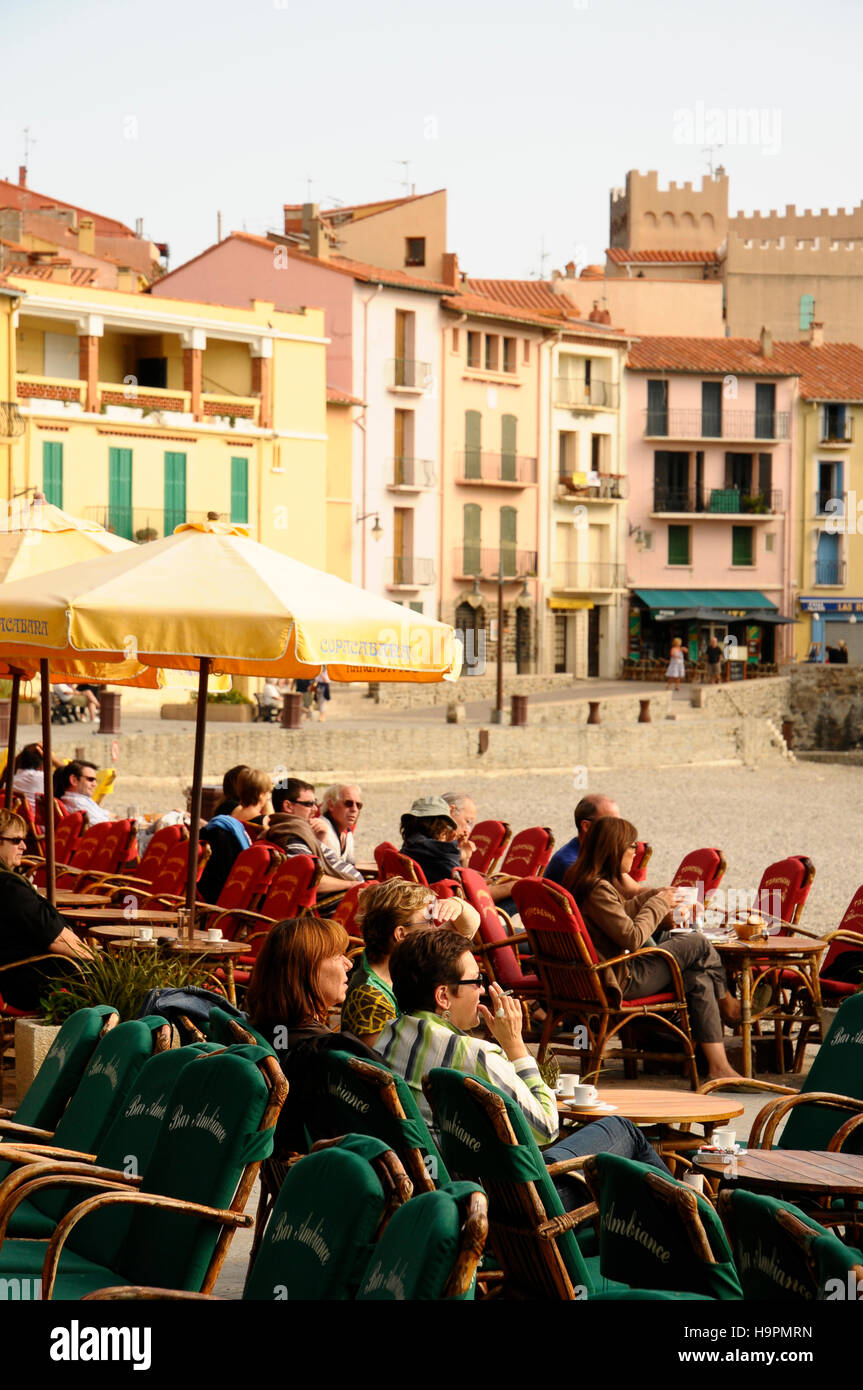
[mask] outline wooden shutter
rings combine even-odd
[[[186,478],[187,456],[183,453],[166,451],[164,457],[164,535],[169,536],[176,527],[186,522]]]
[[[504,414],[501,418],[501,481],[516,481],[517,455],[517,417],[510,414]]]
[[[109,448],[109,530],[129,540],[133,539],[132,492],[132,449]]]
[[[231,456],[231,488],[230,495],[231,499],[230,518],[231,522],[239,524],[247,524],[249,514],[248,491],[248,459],[244,456]]]
[[[668,530],[668,565],[688,565],[690,561],[690,527],[683,525],[669,525]]]
[[[481,440],[482,418],[480,411],[468,410],[465,414],[465,477],[479,479],[482,473],[481,466]]]
[[[668,382],[659,380],[649,380],[647,384],[647,431],[648,435],[661,436],[668,434]]]
[[[463,573],[467,575],[479,575],[481,571],[481,556],[480,552],[481,530],[481,508],[479,504],[469,503],[463,506]]]
[[[42,449],[42,467],[43,471],[42,488],[48,503],[59,508],[63,508],[63,444],[56,442],[43,442]]]
[[[511,578],[517,575],[517,511],[515,507],[505,506],[500,509],[500,564],[503,575]]]
[[[745,526],[733,526],[732,531],[732,565],[750,566],[753,562],[753,531],[751,527]]]
[[[772,483],[772,455],[768,453],[760,453],[758,457],[758,493],[762,495],[764,501],[769,507],[771,503]]]

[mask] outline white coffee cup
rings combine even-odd
[[[729,1127],[721,1127],[714,1129],[711,1142],[720,1149],[725,1150],[733,1150],[736,1142],[736,1131]]]
[[[211,928],[206,930],[206,938],[208,941],[215,942],[222,940],[223,936],[222,930],[217,928]]]
[[[687,1172],[683,1177],[683,1183],[687,1186],[700,1193],[703,1194],[705,1190],[705,1180],[703,1175],[695,1172]]]
[[[572,1098],[576,1087],[579,1083],[580,1077],[574,1074],[561,1074],[558,1079],[556,1089],[558,1095],[567,1098]]]
[[[598,1097],[598,1092],[594,1086],[585,1084],[579,1084],[574,1086],[572,1095],[575,1102],[581,1105],[589,1105],[595,1103]]]
[[[152,927],[146,926],[141,926],[138,930],[139,939],[143,941],[152,941],[154,937],[154,932]]]

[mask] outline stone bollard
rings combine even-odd
[[[638,723],[647,723],[652,722],[650,711],[650,698],[640,698],[640,711],[638,719]]]
[[[121,692],[102,690],[99,695],[100,717],[99,733],[114,735],[121,732],[120,715]]]
[[[446,722],[449,724],[463,724],[465,721],[465,709],[464,705],[458,702],[452,702],[447,705],[446,712]]]
[[[793,721],[789,718],[785,718],[782,722],[781,729],[783,738],[788,749],[792,749],[793,735]]]
[[[511,726],[523,727],[527,725],[528,697],[524,694],[513,694],[511,697]]]
[[[302,725],[302,692],[286,692],[283,698],[283,703],[280,715],[280,722],[282,727],[288,729],[299,729]]]
[[[587,723],[593,725],[598,725],[601,723],[600,714],[600,702],[591,700],[589,703],[589,710]]]

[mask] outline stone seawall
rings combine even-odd
[[[471,677],[463,676],[459,681],[436,684],[381,683],[374,687],[374,699],[381,707],[398,708],[417,708],[426,706],[494,700],[496,692],[496,674]],[[508,707],[511,694],[527,694],[540,691],[570,690],[575,683],[572,673],[551,674],[512,675],[505,673],[504,681],[505,703]]]
[[[779,724],[788,716],[791,702],[791,675],[782,675],[775,677],[716,685],[693,685],[689,687],[691,703],[712,717],[759,716],[770,718]]]
[[[802,750],[848,750],[863,746],[863,666],[803,664],[792,669],[790,681],[790,712],[793,723],[793,746]]]

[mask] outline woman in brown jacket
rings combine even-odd
[[[564,877],[564,886],[576,900],[600,958],[607,959],[643,948],[675,905],[675,892],[671,887],[647,888],[627,899],[620,888],[621,877],[630,872],[636,848],[637,830],[631,823],[616,817],[603,817],[593,821],[577,860]],[[714,948],[698,930],[669,937],[662,945],[679,963],[695,1041],[701,1043],[711,1079],[738,1075],[729,1063],[722,1040],[724,1023],[734,1026],[740,1019],[740,1003],[728,993],[724,968]],[[672,986],[669,965],[659,956],[651,954],[616,964],[605,972],[606,989],[618,997],[633,998],[666,991]]]

